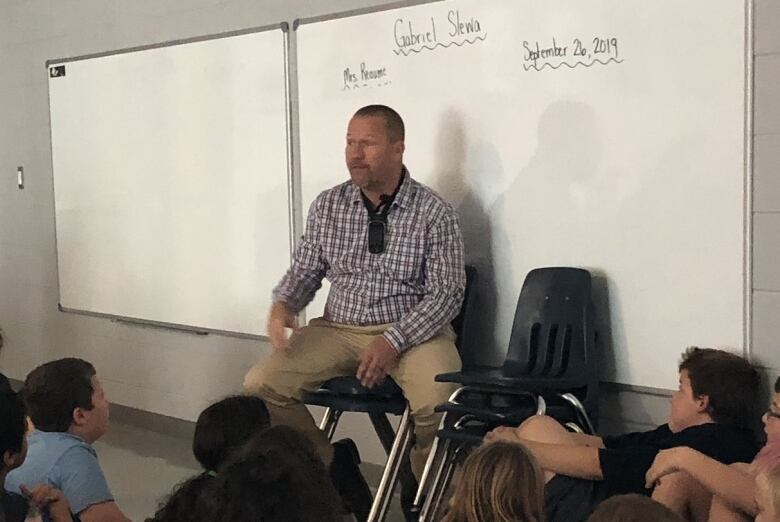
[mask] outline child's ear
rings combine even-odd
[[[3,469],[7,470],[13,468],[15,464],[16,459],[16,455],[9,450],[4,452],[3,457]]]
[[[85,421],[85,417],[84,412],[81,407],[76,407],[73,411],[72,420],[72,424],[76,426],[84,425]]]
[[[709,413],[710,408],[709,399],[709,395],[700,395],[696,397],[698,408],[699,413]]]

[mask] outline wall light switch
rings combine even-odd
[[[18,166],[20,167],[17,167],[17,184],[19,189],[24,189],[24,169],[22,166]]]

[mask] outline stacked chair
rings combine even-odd
[[[550,415],[572,430],[589,433],[596,433],[591,418],[596,418],[599,377],[591,289],[591,275],[587,270],[565,267],[551,267],[532,270],[526,277],[517,304],[506,359],[500,367],[477,367],[464,365],[463,371],[438,375],[436,381],[456,383],[460,386],[446,403],[436,409],[444,414],[411,511],[422,522],[434,522],[456,466],[471,448],[479,444],[486,433],[498,426],[516,426],[534,414]],[[473,354],[465,354],[464,359],[473,360]]]
[[[332,439],[341,415],[345,411],[367,413],[388,457],[380,483],[378,487],[368,519],[369,522],[379,522],[385,519],[396,483],[400,479],[402,486],[402,496],[411,499],[417,489],[417,483],[411,471],[407,456],[413,441],[413,427],[408,403],[398,385],[389,377],[372,389],[365,388],[353,375],[331,379],[324,383],[319,390],[305,394],[303,400],[305,404],[323,406],[326,410],[319,427]],[[466,347],[468,317],[473,304],[474,286],[477,276],[475,267],[466,266],[466,288],[463,303],[459,314],[452,322],[456,335],[456,344],[463,360],[468,360],[471,352]],[[395,432],[388,419],[387,414],[402,416],[398,428]]]

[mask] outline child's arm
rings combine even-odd
[[[526,439],[519,439],[520,443],[526,446],[537,459],[543,469],[552,473],[590,480],[602,480],[603,476],[599,456],[599,451],[598,447],[554,444],[537,442]]]
[[[676,471],[683,471],[687,473],[700,483],[708,490],[726,502],[751,515],[756,514],[754,477],[734,466],[723,464],[697,451],[687,447],[676,447],[659,452],[646,476],[647,486],[652,487],[661,477]]]

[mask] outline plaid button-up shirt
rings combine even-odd
[[[404,168],[405,177],[388,214],[384,253],[374,255],[368,251],[368,213],[362,201],[360,189],[349,181],[321,193],[312,204],[308,216],[305,235],[296,248],[292,266],[273,292],[274,301],[283,301],[293,313],[298,313],[312,300],[324,276],[332,283],[324,314],[325,319],[342,324],[361,326],[395,323],[383,333],[389,343],[400,353],[433,337],[458,314],[465,290],[464,247],[457,215],[452,206],[430,189],[412,179]]]

